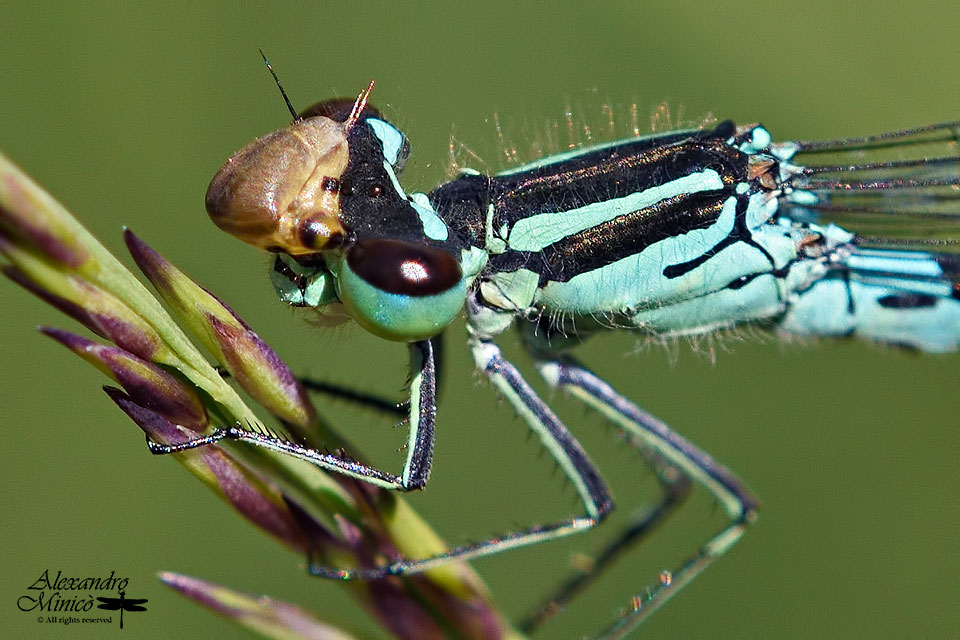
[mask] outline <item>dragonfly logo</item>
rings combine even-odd
[[[141,606],[149,600],[145,599],[125,599],[125,591],[119,591],[119,598],[112,598],[98,597],[97,599],[101,604],[97,605],[99,609],[112,610],[120,610],[120,628],[123,629],[123,611],[134,612],[146,611],[146,607]]]
[[[34,612],[39,614],[36,620],[38,624],[111,624],[115,620],[113,615],[98,615],[98,610],[119,611],[120,629],[124,627],[123,612],[145,612],[147,599],[125,597],[129,579],[116,577],[114,570],[106,577],[80,577],[65,575],[60,570],[54,574],[49,570],[45,570],[27,589],[27,593],[18,598],[17,605],[22,612]],[[96,596],[97,591],[108,592],[110,596]]]

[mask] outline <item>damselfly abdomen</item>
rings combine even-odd
[[[428,558],[400,558],[386,565],[346,569],[311,564],[311,572],[324,577],[374,579],[424,570],[455,558],[470,559],[592,528],[609,514],[614,505],[599,471],[571,433],[501,352],[494,339],[515,325],[545,381],[577,397],[621,429],[655,470],[665,489],[665,499],[600,556],[609,559],[668,515],[692,480],[710,491],[729,516],[729,524],[636,599],[632,612],[607,631],[613,636],[627,632],[734,544],[756,516],[757,500],[736,476],[578,363],[568,352],[592,333],[625,328],[662,340],[748,325],[786,336],[855,337],[937,354],[960,348],[960,257],[957,253],[960,122],[827,142],[775,142],[764,127],[723,122],[709,129],[680,130],[570,151],[489,176],[470,169],[428,194],[406,194],[397,180],[410,151],[405,136],[366,104],[367,91],[354,103],[335,100],[314,105],[289,127],[260,139],[235,154],[213,180],[207,194],[207,211],[221,228],[277,255],[272,276],[281,299],[294,306],[340,307],[374,335],[410,344],[412,376],[407,457],[401,473],[393,474],[275,436],[233,427],[176,446],[151,445],[156,453],[180,451],[225,439],[243,440],[307,460],[322,468],[400,491],[422,488],[428,480],[433,454],[436,386],[435,339],[465,309],[471,350],[477,367],[537,435],[578,492],[584,512],[566,520],[529,527]],[[535,627],[591,581],[590,573],[566,584],[525,626]],[[868,230],[860,234],[832,222],[845,219]]]

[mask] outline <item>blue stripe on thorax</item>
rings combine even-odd
[[[604,267],[579,274],[566,282],[547,282],[537,295],[536,303],[554,309],[585,314],[609,311],[618,312],[666,298],[683,298],[695,279],[704,274],[705,270],[698,270],[689,278],[667,282],[663,274],[663,266],[693,259],[708,250],[730,234],[733,228],[737,202],[736,197],[730,197],[725,203],[720,218],[706,229],[695,229],[684,234],[667,238],[648,247],[639,253],[623,258]],[[725,284],[733,278],[727,278]]]
[[[538,251],[572,234],[580,232],[613,219],[626,213],[648,207],[662,200],[680,195],[723,189],[724,185],[718,173],[710,168],[660,185],[619,198],[592,202],[579,208],[556,212],[542,212],[517,221],[507,232],[508,248],[519,251]]]

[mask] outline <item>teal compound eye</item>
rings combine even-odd
[[[466,299],[466,281],[459,263],[452,255],[442,250],[422,245],[393,240],[375,239],[356,242],[345,251],[335,267],[340,300],[354,319],[373,334],[391,340],[408,342],[426,339],[440,333],[460,312]]]

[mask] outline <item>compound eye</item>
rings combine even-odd
[[[347,266],[365,281],[384,292],[416,297],[434,295],[451,289],[461,281],[463,275],[459,264],[453,256],[446,252],[428,247],[399,241],[378,239],[361,241],[350,247],[346,254]]]
[[[438,334],[458,316],[466,298],[466,282],[459,264],[453,256],[438,249],[392,240],[365,240],[349,247],[338,269],[337,284],[339,297],[353,318],[368,330],[383,338],[400,341],[422,340]]]

